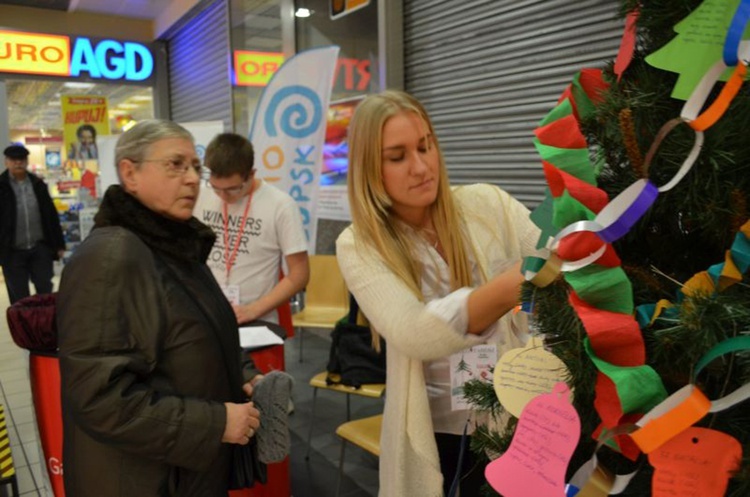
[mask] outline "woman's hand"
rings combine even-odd
[[[255,434],[260,425],[260,414],[251,401],[243,404],[231,403],[225,403],[226,413],[227,418],[224,433],[222,438],[222,442],[246,445]]]
[[[254,387],[260,380],[264,378],[264,374],[257,374],[249,381],[243,384],[243,390],[247,397],[248,398],[252,398]]]
[[[507,270],[495,277],[485,284],[477,288],[469,295],[468,304],[469,321],[467,333],[478,335],[518,304],[520,297],[520,289],[525,277],[520,273],[521,262],[517,262]]]

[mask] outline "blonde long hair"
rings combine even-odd
[[[467,251],[474,251],[469,241],[465,239],[459,213],[453,201],[445,164],[432,124],[423,106],[413,97],[404,92],[390,90],[379,94],[369,96],[358,105],[349,128],[349,153],[348,196],[357,243],[363,243],[377,250],[388,266],[411,290],[418,298],[423,299],[421,288],[422,265],[414,254],[414,244],[391,209],[392,203],[385,189],[382,173],[382,149],[384,124],[391,117],[403,112],[413,112],[425,123],[436,147],[439,160],[438,189],[436,201],[430,206],[430,215],[450,271],[450,285],[453,290],[472,284],[471,269]]]

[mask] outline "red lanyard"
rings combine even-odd
[[[224,228],[223,232],[224,248],[224,255],[226,267],[226,283],[228,286],[230,273],[236,257],[248,215],[254,191],[254,184],[251,184],[250,192],[247,197],[247,200],[241,220],[235,243],[230,256],[229,251],[229,232],[228,234],[229,221],[227,204],[224,200],[222,203],[223,211],[223,218]]]

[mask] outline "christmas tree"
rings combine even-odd
[[[545,232],[539,244],[552,249],[550,257],[525,264],[530,282],[524,286],[522,300],[547,348],[567,366],[561,377],[573,392],[571,400],[580,421],[581,434],[566,470],[567,495],[594,495],[653,496],[664,495],[750,495],[750,402],[741,398],[750,380],[750,241],[748,202],[750,195],[750,139],[746,137],[750,115],[750,85],[742,85],[746,67],[720,66],[726,40],[741,39],[750,10],[741,0],[623,0],[622,15],[633,21],[634,53],[600,71],[582,71],[538,128],[536,141],[550,189],[547,198],[531,217]],[[518,419],[514,417],[503,432],[481,425],[472,438],[472,450],[499,461],[512,450]],[[497,412],[503,409],[496,393],[499,373],[494,384],[471,380],[465,387],[466,397],[479,408]],[[699,82],[711,71],[730,83],[708,81],[704,100],[697,96],[690,111],[684,99],[701,92]],[[710,50],[692,50],[695,42],[714,44]],[[582,470],[583,480],[573,474],[588,463],[596,472]],[[604,482],[597,491],[590,491],[596,478]],[[518,477],[499,473],[497,479]],[[499,495],[488,487],[486,495]]]

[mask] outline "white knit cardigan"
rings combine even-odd
[[[380,497],[437,497],[442,495],[442,478],[421,361],[442,358],[486,340],[481,337],[457,332],[445,321],[426,311],[425,306],[386,266],[380,256],[374,251],[355,243],[355,232],[351,226],[339,236],[336,246],[338,261],[348,288],[354,295],[372,327],[385,338],[387,345],[387,387],[380,455]],[[490,279],[511,261],[533,254],[539,231],[528,218],[529,212],[524,206],[497,187],[483,184],[453,188],[453,195],[465,224],[463,228],[476,249],[478,261]],[[521,320],[510,313],[499,320],[499,331],[492,336],[498,341],[498,355],[522,345],[512,330]]]

